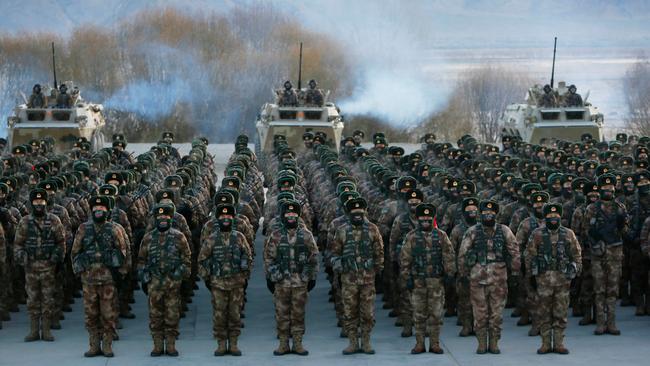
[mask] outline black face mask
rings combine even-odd
[[[533,211],[534,215],[537,219],[542,219],[544,217],[543,214],[543,207],[536,207],[538,208],[533,207]]]
[[[472,226],[476,224],[477,222],[477,211],[464,211],[463,214],[465,220],[468,225]]]
[[[548,229],[553,231],[557,230],[560,226],[561,222],[561,219],[556,217],[550,217],[545,218],[545,224]]]
[[[433,219],[429,220],[418,220],[419,225],[422,230],[427,232],[432,231],[433,227]]]
[[[161,232],[164,232],[170,229],[172,225],[172,219],[164,218],[159,218],[161,219],[156,219],[156,225],[157,229]]]
[[[350,214],[350,220],[353,226],[359,226],[363,224],[364,220],[364,215],[360,213],[352,213],[354,214]]]
[[[610,201],[614,199],[614,192],[615,191],[611,190],[600,189],[599,194],[600,192],[600,198],[605,201]]]
[[[222,219],[218,219],[218,224],[221,231],[231,231],[232,229],[232,227],[233,219],[229,218],[220,218]]]
[[[298,217],[283,217],[283,222],[286,227],[290,229],[294,229],[298,227]]]
[[[643,185],[639,185],[638,187],[638,191],[640,195],[647,196],[649,193],[650,195],[650,184],[645,184]]]
[[[37,217],[41,217],[45,216],[46,212],[46,205],[33,205],[33,214]]]
[[[634,186],[630,187],[628,186],[624,186],[624,193],[626,196],[630,196],[634,195],[635,191],[635,187]]]
[[[564,198],[569,199],[571,199],[573,195],[573,190],[570,188],[563,188],[562,190],[562,194]]]
[[[496,223],[495,218],[495,214],[489,213],[482,213],[481,216],[481,223],[486,226],[489,227],[494,227]]]
[[[100,210],[96,210],[92,212],[92,216],[93,220],[95,223],[100,224],[104,223],[107,219],[108,213],[107,211]]]

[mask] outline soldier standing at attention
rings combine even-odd
[[[27,104],[28,108],[48,108],[48,101],[47,97],[42,93],[40,84],[35,84],[33,88],[33,92],[30,96],[29,100]]]
[[[285,355],[291,351],[302,356],[308,355],[308,351],[302,346],[302,340],[305,330],[305,310],[308,294],[315,286],[318,266],[318,248],[311,232],[303,225],[299,225],[300,205],[297,201],[289,200],[282,205],[280,228],[273,231],[269,236],[265,245],[264,258],[266,276],[271,283],[269,287],[273,289],[279,343],[279,347],[274,351],[274,355]],[[293,348],[289,350],[288,337],[292,336]]]
[[[115,283],[130,270],[126,259],[128,242],[125,232],[121,226],[108,220],[110,213],[110,198],[105,196],[96,196],[90,199],[91,219],[79,226],[73,245],[71,253],[74,273],[81,276],[83,291],[85,318],[85,326],[89,334],[89,349],[83,356],[88,357],[94,357],[102,354],[106,357],[113,357],[112,345],[118,312],[116,299],[117,293]],[[100,348],[100,339],[102,343]]]
[[[298,106],[298,101],[297,94],[294,89],[290,81],[286,81],[284,84],[284,90],[279,91],[279,106]]]
[[[237,343],[241,330],[241,311],[243,303],[245,286],[251,269],[252,261],[251,251],[246,239],[242,233],[233,229],[236,215],[234,206],[230,204],[221,204],[216,207],[217,226],[206,226],[201,234],[201,248],[198,257],[198,275],[205,280],[206,286],[212,294],[213,320],[213,333],[219,345],[214,352],[214,356],[224,356],[227,352],[234,356],[241,356],[241,352],[238,348]]]
[[[554,108],[558,107],[558,105],[556,97],[551,86],[547,84],[543,88],[544,93],[541,97],[541,99],[539,103],[539,106],[545,108]]]
[[[178,328],[180,316],[180,310],[181,296],[180,291],[181,281],[189,278],[191,267],[191,251],[187,240],[182,232],[172,227],[175,208],[173,204],[159,204],[154,207],[155,222],[156,228],[146,233],[141,244],[138,257],[138,271],[142,284],[142,289],[149,298],[149,325],[154,343],[154,347],[150,354],[153,357],[161,356],[164,350],[167,355],[174,357],[179,354],[175,347],[176,338],[179,334]],[[165,343],[163,348],[163,338]]]
[[[537,313],[542,341],[542,346],[537,350],[537,354],[545,354],[552,351],[561,354],[569,354],[568,349],[563,345],[564,333],[566,327],[570,296],[570,288],[571,282],[579,273],[581,269],[581,248],[572,230],[561,225],[561,221],[563,209],[560,203],[550,203],[543,206],[545,225],[534,230],[528,243],[525,256],[526,264],[526,274],[532,286],[537,292]]]
[[[341,292],[344,316],[344,328],[349,340],[349,346],[342,351],[344,355],[354,354],[360,351],[367,354],[374,354],[375,352],[370,343],[370,334],[375,322],[374,312],[375,290],[375,276],[383,270],[384,250],[381,235],[377,226],[369,221],[366,217],[367,202],[362,198],[355,198],[346,202],[346,211],[349,217],[349,222],[345,223],[336,231],[331,249],[332,255],[331,261],[333,270],[340,274],[342,288]],[[361,332],[361,348],[358,340],[359,328]]]
[[[512,276],[518,276],[520,268],[519,248],[514,235],[508,227],[495,222],[499,209],[497,202],[488,200],[479,203],[480,217],[480,223],[470,228],[463,238],[458,256],[458,265],[462,277],[469,277],[470,283],[470,295],[474,318],[474,327],[478,342],[477,354],[484,354],[488,351],[494,354],[500,353],[498,346],[501,330],[502,314],[507,298],[507,266],[510,265]],[[488,339],[489,333],[489,348],[487,347]]]
[[[55,304],[54,294],[56,287],[56,267],[63,262],[65,254],[65,229],[58,217],[47,211],[48,196],[46,191],[42,189],[35,189],[30,192],[29,199],[31,203],[32,213],[22,218],[17,228],[14,243],[14,260],[17,265],[24,266],[25,276],[25,287],[27,295],[27,308],[30,318],[30,332],[25,338],[25,343],[41,339],[45,341],[55,340],[50,331]],[[41,334],[39,334],[39,321],[40,327]]]
[[[627,231],[627,213],[624,205],[614,199],[615,193],[616,177],[611,174],[602,174],[597,180],[600,197],[598,201],[587,206],[584,214],[582,227],[584,231],[583,238],[590,242],[592,265],[593,286],[595,295],[596,320],[597,326],[593,334],[600,335],[607,333],[614,335],[620,335],[620,330],[616,328],[615,317],[616,302],[619,289],[619,281],[621,277],[623,256],[623,236]]]
[[[431,324],[430,333],[430,352],[438,354],[444,353],[439,343],[440,331],[442,324],[445,295],[444,281],[449,279],[453,281],[456,270],[455,255],[454,249],[445,232],[433,226],[433,221],[436,213],[433,205],[424,203],[417,206],[415,212],[417,220],[417,227],[406,235],[403,246],[399,254],[400,262],[400,280],[407,283],[407,288],[411,288],[415,328],[416,344],[410,353],[417,354],[425,352],[425,335],[427,328],[427,324]]]

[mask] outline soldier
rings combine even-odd
[[[89,350],[84,353],[84,357],[94,357],[102,354],[106,357],[113,357],[112,344],[115,334],[115,327],[117,319],[116,298],[117,294],[115,285],[129,270],[129,263],[126,259],[128,242],[124,229],[118,224],[107,220],[110,216],[110,198],[105,196],[96,196],[90,199],[91,219],[80,226],[75,237],[71,254],[74,273],[81,276],[83,291],[85,318],[85,326],[89,334]]]
[[[314,105],[320,107],[323,105],[324,99],[323,92],[319,89],[317,89],[317,82],[313,79],[308,82],[309,88],[306,93],[305,98],[305,105]]]
[[[182,280],[189,278],[191,267],[191,251],[185,235],[171,226],[175,210],[174,204],[158,204],[153,210],[155,218],[155,229],[148,232],[143,238],[138,257],[138,272],[142,285],[143,292],[149,297],[149,326],[154,343],[154,347],[150,354],[153,357],[161,356],[164,352],[168,355],[174,357],[179,354],[175,347],[176,338],[179,334],[178,328],[180,316],[180,289]]]
[[[366,218],[367,202],[362,198],[355,198],[346,202],[346,209],[349,219],[349,223],[343,223],[337,230],[334,236],[331,249],[332,255],[331,261],[333,270],[340,274],[344,319],[344,328],[349,340],[349,346],[342,351],[345,356],[361,351],[367,354],[375,354],[370,342],[370,334],[375,322],[374,311],[375,289],[374,283],[375,275],[383,271],[384,252],[383,243],[378,227]],[[361,329],[361,347],[359,347],[358,333]]]
[[[549,108],[556,108],[558,105],[557,100],[550,85],[546,84],[543,88],[544,93],[541,97],[541,101],[540,99],[539,104],[540,107]]]
[[[619,289],[619,281],[621,277],[623,254],[622,236],[627,232],[627,211],[623,205],[614,200],[615,192],[616,177],[611,174],[604,174],[597,178],[600,200],[588,206],[584,214],[582,227],[584,231],[583,238],[590,242],[593,285],[595,296],[596,317],[597,327],[593,334],[600,335],[607,333],[614,335],[621,335],[616,326],[615,319],[616,301]]]
[[[35,189],[30,192],[29,199],[31,205],[32,213],[22,218],[17,228],[14,243],[14,258],[16,265],[24,266],[25,274],[25,286],[27,294],[27,308],[31,321],[30,332],[25,338],[25,343],[41,339],[45,341],[55,340],[50,331],[55,304],[54,293],[56,286],[56,268],[62,265],[65,254],[65,229],[58,217],[47,211],[48,196],[46,191],[42,189]],[[39,323],[41,334],[39,335]]]
[[[439,343],[440,330],[442,325],[445,291],[444,281],[449,279],[453,280],[456,270],[455,254],[454,249],[445,232],[433,226],[433,222],[435,215],[435,209],[433,205],[424,203],[417,206],[415,214],[418,226],[407,235],[400,253],[400,280],[407,283],[407,287],[411,290],[415,325],[416,345],[411,351],[412,355],[425,352],[425,335],[428,324],[432,325],[429,330],[430,342],[429,352],[440,354],[444,353]]]
[[[294,107],[298,105],[298,100],[297,95],[290,81],[286,81],[284,84],[284,90],[278,91],[279,97],[279,106],[292,106]]]
[[[67,94],[67,87],[65,84],[61,84],[59,88],[59,93],[57,97],[56,98],[56,107],[59,108],[71,108],[72,104],[72,100],[69,94]]]
[[[0,290],[0,329],[2,329],[2,322],[6,313],[6,309],[8,301],[8,293],[7,288],[10,284],[7,277],[7,257],[7,244],[5,236],[4,230],[0,224]]]
[[[474,328],[478,341],[477,354],[484,354],[488,351],[494,354],[499,354],[498,341],[501,334],[502,314],[507,298],[507,266],[510,266],[512,276],[518,276],[520,265],[519,249],[514,235],[507,226],[495,222],[499,209],[497,202],[487,200],[479,204],[481,222],[468,230],[462,241],[458,256],[458,266],[462,277],[469,278],[470,282],[470,293],[474,319]],[[488,339],[489,332],[489,347],[487,347]]]
[[[252,257],[250,249],[243,234],[233,228],[236,213],[233,204],[217,205],[216,212],[217,225],[208,225],[201,233],[201,248],[198,257],[198,274],[203,279],[212,296],[213,318],[213,333],[218,343],[218,347],[214,352],[214,356],[222,356],[228,353],[234,356],[242,356],[237,344],[238,338],[241,332],[241,310],[243,305],[244,291],[252,264]]]
[[[569,86],[569,92],[568,94],[564,96],[564,106],[567,107],[582,107],[583,105],[583,101],[581,95],[577,93],[577,87],[573,84]]]
[[[30,96],[27,104],[28,108],[48,108],[48,98],[42,93],[40,84],[35,84],[33,88],[33,92]]]
[[[562,207],[560,203],[547,203],[543,209],[545,225],[534,230],[527,245],[525,258],[526,264],[526,276],[531,284],[531,287],[537,291],[537,315],[539,319],[542,344],[536,353],[543,354],[552,352],[563,354],[569,353],[563,342],[566,327],[569,304],[571,282],[581,270],[581,252],[579,244],[572,230],[561,225]]]
[[[308,351],[302,346],[302,339],[305,329],[305,310],[308,294],[315,286],[318,269],[318,249],[311,233],[304,225],[299,226],[300,206],[297,201],[289,200],[284,202],[281,212],[281,226],[269,235],[264,247],[264,255],[265,271],[270,288],[273,289],[279,343],[279,347],[273,352],[276,356],[285,355],[291,351],[302,356],[308,355]],[[293,348],[289,349],[288,336],[292,336]]]

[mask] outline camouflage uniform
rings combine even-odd
[[[95,356],[102,353],[98,342],[103,335],[103,352],[105,356],[112,357],[112,342],[114,338],[117,318],[116,300],[117,292],[115,286],[115,282],[119,277],[127,274],[129,270],[129,263],[126,259],[129,243],[124,230],[119,224],[107,221],[102,224],[96,224],[92,219],[80,226],[76,234],[71,254],[75,274],[80,275],[82,281],[85,317],[84,322],[89,335],[90,350],[86,355]]]
[[[155,346],[160,346],[164,337],[167,344],[168,354],[176,338],[179,334],[178,328],[180,315],[180,288],[182,280],[189,278],[191,267],[191,251],[185,235],[178,230],[170,227],[166,230],[161,232],[158,228],[148,232],[144,237],[140,247],[138,258],[138,272],[143,284],[143,288],[147,289],[149,300],[149,326]]]
[[[400,275],[401,281],[409,283],[406,287],[411,287],[416,339],[418,344],[423,348],[427,324],[431,325],[429,332],[432,352],[442,353],[439,344],[440,330],[442,326],[445,293],[443,277],[453,279],[456,271],[456,265],[454,248],[445,232],[436,228],[426,231],[418,227],[407,235],[400,253]]]
[[[66,245],[65,229],[57,216],[47,212],[43,218],[31,214],[22,218],[17,228],[14,243],[14,259],[16,264],[24,266],[25,274],[25,286],[27,294],[27,308],[32,324],[31,334],[27,338],[38,338],[38,323],[40,319],[42,323],[43,338],[51,338],[49,330],[55,310],[56,269],[63,262]]]
[[[502,320],[502,312],[505,306],[508,291],[507,282],[507,265],[508,260],[514,276],[518,275],[520,268],[520,260],[519,249],[514,235],[506,225],[497,224],[493,227],[487,227],[480,223],[470,228],[466,233],[462,241],[458,256],[458,267],[462,277],[469,277],[470,283],[470,294],[474,318],[474,327],[479,343],[479,353],[485,353],[485,344],[489,333],[491,352],[499,353],[496,343],[500,337]]]
[[[222,231],[218,225],[213,225],[209,228],[205,228],[201,234],[201,249],[198,255],[198,275],[204,279],[212,295],[213,319],[213,335],[218,341],[219,346],[214,355],[222,355],[226,353],[226,340],[230,341],[231,352],[237,345],[237,339],[241,332],[241,312],[244,296],[244,291],[252,264],[252,256],[250,248],[243,234],[233,229],[229,231]],[[231,212],[234,214],[234,207]]]
[[[369,353],[374,352],[369,346],[370,333],[375,323],[374,311],[375,289],[374,285],[375,275],[383,271],[384,255],[383,242],[378,227],[366,219],[360,227],[347,222],[337,229],[331,246],[333,269],[340,274],[344,320],[344,329],[350,341],[350,351],[355,352],[359,350],[358,339],[358,331],[361,330],[362,338],[362,348]],[[355,201],[351,199],[348,204]]]

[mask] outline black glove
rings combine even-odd
[[[445,276],[444,279],[444,283],[446,287],[451,287],[455,286],[455,278],[452,276]]]
[[[275,283],[273,282],[269,279],[266,280],[267,288],[272,294],[273,294],[275,290]]]
[[[538,287],[537,285],[537,281],[535,276],[531,276],[529,280],[530,282],[531,287],[536,291]]]
[[[148,283],[143,283],[141,284],[142,290],[145,294],[146,295],[148,296]]]
[[[621,214],[617,215],[617,226],[618,230],[623,230],[623,229],[625,226],[626,220],[626,216]]]
[[[205,287],[210,291],[211,291],[211,285],[210,280],[205,280],[204,283],[205,283]]]
[[[315,280],[309,280],[307,285],[307,289],[309,293],[315,286],[316,282]]]
[[[406,285],[407,289],[412,290],[414,289],[414,282],[413,278],[409,277],[406,281]]]

